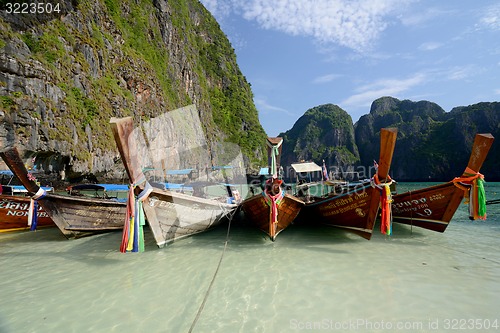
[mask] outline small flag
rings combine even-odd
[[[329,180],[327,169],[325,163],[324,159],[323,162],[323,167],[322,165],[323,176],[325,181]]]

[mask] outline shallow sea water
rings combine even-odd
[[[181,240],[162,249],[157,249],[150,234],[146,230],[146,253],[119,253],[121,232],[106,234],[75,240],[66,240],[56,228],[20,233],[0,234],[0,333],[27,332],[190,332],[226,332],[395,331],[418,332],[465,331],[500,331],[500,204],[488,206],[488,220],[469,222],[465,204],[461,206],[444,234],[395,223],[392,236],[380,235],[378,223],[370,241],[334,228],[293,225],[281,233],[275,242],[268,240],[263,233],[246,225],[231,223],[226,251],[224,247],[229,225]],[[500,199],[500,183],[486,183],[487,199]],[[400,188],[415,189],[422,184],[402,184]]]

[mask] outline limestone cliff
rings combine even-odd
[[[281,164],[286,165],[303,160],[306,161],[312,160],[321,164],[323,158],[328,166],[344,170],[347,166],[351,166],[359,162],[359,153],[354,138],[354,130],[351,117],[346,112],[336,105],[330,104],[315,107],[305,112],[303,116],[299,118],[292,128],[286,132],[279,135],[283,138],[283,143]]]
[[[377,131],[383,127],[398,127],[398,134],[391,171],[393,177],[401,181],[409,180],[418,181],[446,181],[460,175],[466,166],[469,158],[474,137],[478,133],[490,133],[500,140],[500,102],[480,103],[465,107],[458,107],[449,112],[445,112],[441,107],[434,103],[426,101],[415,102],[407,100],[400,100],[390,97],[383,97],[372,102],[370,113],[361,117],[355,126],[356,140],[361,156],[361,164],[368,165],[375,157],[372,143],[378,136]],[[497,165],[500,160],[500,152],[498,146],[498,142],[494,142],[487,159],[481,171],[491,180],[500,179],[500,172]]]
[[[437,104],[427,101],[418,101],[400,100],[390,97],[383,97],[373,101],[369,114],[362,116],[354,126],[350,116],[339,107],[331,104],[318,106],[307,111],[294,125],[290,130],[279,135],[284,137],[282,152],[282,166],[301,160],[312,160],[320,164],[324,158],[330,171],[349,171],[349,166],[358,171],[365,170],[364,176],[369,176],[369,169],[379,157],[379,142],[380,129],[386,127],[397,127],[398,135],[390,173],[393,178],[399,181],[448,181],[462,173],[468,162],[475,133],[490,133],[500,141],[500,102],[480,103],[468,106],[455,108],[450,112],[446,112]],[[500,159],[500,144],[495,141],[481,170],[487,180],[500,181],[500,170],[498,166]]]
[[[36,157],[35,164],[44,170],[59,173],[63,171],[71,178],[83,174],[90,174],[116,177],[122,169],[108,123],[111,117],[133,116],[137,122],[146,121],[168,111],[192,104],[196,105],[210,152],[213,158],[221,151],[216,148],[223,142],[232,142],[240,146],[248,162],[260,163],[265,160],[265,134],[259,122],[250,86],[238,68],[234,51],[215,20],[197,0],[173,1],[66,0],[61,2],[60,12],[48,14],[8,14],[2,10],[0,16],[0,118],[5,128],[15,132],[18,143],[29,156]]]

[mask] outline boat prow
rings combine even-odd
[[[135,127],[132,117],[112,118],[110,121],[114,136],[121,158],[130,181],[135,190],[135,194],[139,196],[149,187],[149,193],[142,198],[142,205],[147,221],[158,246],[162,247],[167,244],[188,236],[205,231],[221,223],[225,217],[235,212],[237,205],[232,203],[228,203],[226,198],[220,200],[198,196],[193,189],[193,194],[177,192],[169,186],[157,187],[150,184],[141,167],[144,158],[141,154],[144,148],[140,139],[144,139],[140,128]],[[183,190],[187,187],[179,187]]]
[[[82,198],[48,193],[38,186],[33,178],[26,168],[18,152],[16,147],[11,146],[9,147],[3,147],[0,155],[10,169],[20,181],[26,189],[32,199],[36,200],[47,214],[60,230],[66,238],[76,238],[93,235],[97,233],[119,230],[123,229],[123,224],[125,213],[125,204],[111,200],[92,198]]]
[[[361,183],[357,186],[353,188],[345,187],[343,192],[315,198],[305,206],[301,213],[301,220],[307,223],[314,223],[318,222],[329,226],[341,228],[354,233],[368,240],[371,238],[379,207],[381,200],[381,193],[390,182],[389,175],[389,171],[392,160],[397,134],[397,130],[393,128],[381,129],[380,136],[380,153],[377,172],[373,180],[368,182]]]
[[[267,139],[269,168],[261,168],[268,169],[268,178],[261,193],[258,193],[244,200],[241,205],[246,217],[252,224],[265,233],[274,241],[279,233],[286,229],[296,218],[304,205],[304,201],[301,200],[292,195],[288,194],[283,187],[283,181],[279,178],[280,160],[283,139],[280,137],[271,137]]]
[[[392,212],[394,222],[410,225],[438,232],[444,232],[446,229],[463,199],[468,194],[474,194],[472,186],[474,181],[480,178],[479,172],[487,156],[495,137],[490,134],[477,134],[475,138],[468,164],[462,176],[446,183],[441,184],[399,194],[393,195]],[[479,218],[476,207],[477,202],[471,197],[471,218],[475,219]]]

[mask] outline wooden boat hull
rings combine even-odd
[[[122,229],[124,224],[126,209],[126,204],[112,200],[93,198],[66,196],[49,193],[46,193],[38,199],[38,203],[45,211],[64,235],[68,238],[75,238],[89,236],[98,233]],[[36,197],[41,188],[30,178],[23,161],[15,147],[3,147],[0,152],[0,155],[7,165],[20,181],[29,193],[33,193]]]
[[[28,226],[28,216],[30,204],[30,197],[4,195],[0,195],[0,232],[16,231],[21,230],[29,230],[31,226]],[[46,213],[40,205],[37,214],[38,215],[37,228],[50,226],[55,227],[54,223],[47,213]]]
[[[464,196],[465,192],[456,186],[451,182],[446,183],[414,191],[393,195],[392,212],[393,222],[411,225],[439,232],[444,232],[459,206]]]
[[[366,239],[370,239],[377,216],[379,205],[380,194],[378,189],[372,187],[370,183],[366,183],[343,194],[321,199],[315,202],[309,203],[304,207],[301,219],[307,223],[319,223],[334,227],[346,229],[359,235]]]
[[[67,238],[78,238],[92,235],[98,233],[120,230],[122,230],[124,224],[126,208],[126,203],[111,200],[79,197],[74,197],[52,194],[47,194],[44,198],[40,199],[39,203],[44,209],[60,230]]]
[[[392,211],[393,221],[400,223],[412,225],[439,232],[444,232],[467,192],[474,191],[474,185],[475,179],[481,178],[479,172],[487,156],[493,142],[494,138],[490,133],[484,134],[476,134],[467,167],[461,177],[456,178],[452,181],[442,184],[426,188],[395,195],[393,196]],[[475,209],[475,205],[473,203],[471,219],[481,218]]]
[[[382,210],[384,217],[388,216],[387,212],[391,209],[387,203],[386,196],[381,195],[381,190],[386,188],[391,182],[388,176],[394,150],[397,134],[397,130],[393,128],[383,128],[380,132],[380,147],[379,162],[376,174],[370,182],[361,183],[353,187],[348,187],[341,193],[325,197],[315,198],[313,202],[307,203],[304,210],[303,219],[312,223],[317,222],[331,226],[345,229],[355,233],[368,240],[371,238],[382,196],[386,204]],[[390,234],[390,227],[387,226],[389,220],[385,218],[382,232],[386,234]]]
[[[276,231],[273,236],[270,231],[271,217],[271,209],[266,200],[265,196],[262,192],[261,194],[255,195],[247,199],[242,202],[242,208],[246,216],[253,225],[264,232],[273,240],[275,239],[277,235],[291,224],[298,215],[304,205],[304,202],[288,194],[285,194],[280,204],[278,204],[278,210]]]
[[[174,192],[153,187],[145,198],[142,206],[148,223],[158,246],[161,247],[178,239],[204,231],[222,222],[224,217],[236,209],[237,205],[221,202],[215,199],[203,198],[197,196]],[[121,118],[112,118],[110,121],[116,143],[126,171],[131,182],[136,185],[135,194],[139,195],[147,185],[146,178],[142,171],[142,161],[147,154],[139,150],[139,141],[143,135],[141,129],[135,127],[131,117]]]
[[[221,223],[226,215],[233,213],[237,207],[236,205],[219,202],[215,200],[200,198],[180,193],[164,190],[154,189],[145,201],[143,207],[148,223],[158,246],[161,247],[176,240],[205,231]]]

